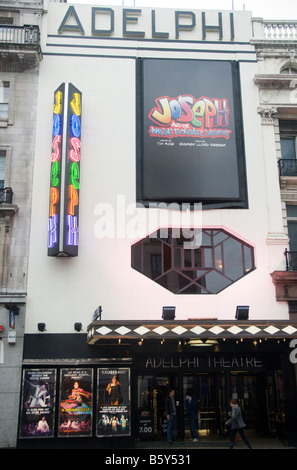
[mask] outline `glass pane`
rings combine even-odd
[[[205,231],[203,231],[202,234],[202,246],[211,246],[212,244],[212,240],[210,235],[211,231],[209,234]]]
[[[297,205],[287,205],[286,208],[287,213],[287,217],[293,217],[297,218]]]
[[[170,291],[174,293],[178,293],[179,290],[185,287],[189,284],[189,280],[174,271],[170,271],[170,272],[158,279],[157,282],[162,286]]]
[[[161,274],[162,267],[162,243],[158,241],[153,241],[149,239],[146,239],[143,245],[143,274],[153,279],[156,275]],[[158,263],[161,263],[159,266],[158,268]]]
[[[5,180],[5,156],[1,155],[0,156],[0,180]]]
[[[178,268],[182,267],[181,266],[181,250],[177,248],[174,248],[174,266]]]
[[[194,283],[195,284],[188,285],[190,286],[183,290],[184,295],[185,294],[206,294],[207,292],[198,285]]]
[[[194,250],[194,266],[197,267],[201,267],[202,265],[201,257],[202,258],[201,250]]]
[[[0,119],[5,120],[9,119],[8,118],[8,104],[6,103],[0,103]]]
[[[296,155],[295,140],[297,140],[293,137],[289,137],[287,138],[282,138],[280,139],[281,147],[281,154],[283,159],[296,159]]]
[[[216,293],[225,288],[233,282],[229,280],[216,271],[212,271],[205,276],[206,286],[207,290],[211,293]]]
[[[288,222],[288,233],[290,240],[290,251],[297,251],[297,223],[295,222]]]
[[[133,255],[132,258],[132,265],[134,269],[141,272],[142,262],[141,257],[142,251],[142,247],[139,243],[138,245],[135,245],[132,250]]]
[[[10,89],[9,86],[9,82],[4,82],[0,80],[0,119],[3,120],[7,120],[8,118],[8,112],[9,94]]]
[[[215,266],[218,270],[222,271],[223,264],[222,255],[222,246],[220,245],[215,248]]]
[[[223,243],[223,248],[224,252],[223,259],[224,264],[223,269],[224,274],[232,279],[238,279],[244,274],[243,270],[242,249],[242,245],[237,241],[230,238]]]
[[[207,268],[212,267],[212,249],[208,248],[206,248],[203,250],[204,254],[204,267]]]
[[[249,272],[252,268],[253,270],[253,264],[252,249],[246,246],[244,246],[244,269],[245,273]]]
[[[214,237],[214,245],[215,245],[224,240],[229,237],[228,236],[226,233],[222,232],[218,232],[214,235],[213,239]]]
[[[163,244],[163,272],[165,272],[171,269],[171,248],[169,245],[165,244]]]
[[[192,250],[184,250],[184,266],[187,267],[192,267],[191,254],[192,256]]]
[[[152,407],[152,403],[153,381],[153,377],[151,376],[138,376],[138,408],[148,408],[148,409]]]
[[[153,254],[151,256],[151,278],[154,279],[162,274],[162,259],[161,255],[157,255]]]

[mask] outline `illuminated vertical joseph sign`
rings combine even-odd
[[[50,197],[48,231],[48,256],[77,256],[78,252],[79,208],[80,170],[81,122],[81,106],[82,96],[81,92],[70,83],[63,83],[55,92],[54,99],[52,133],[51,170],[50,185]]]

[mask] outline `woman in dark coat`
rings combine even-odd
[[[230,426],[230,449],[232,449],[234,445],[235,439],[237,432],[238,432],[240,436],[243,441],[247,445],[249,449],[253,449],[252,448],[244,433],[244,429],[246,425],[243,420],[242,415],[241,409],[239,407],[236,400],[235,399],[231,399],[229,403],[231,407],[232,411],[231,412],[231,417],[226,423],[226,425]]]

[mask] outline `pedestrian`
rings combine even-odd
[[[185,407],[187,408],[189,421],[190,429],[193,442],[198,442],[198,435],[197,431],[198,425],[198,412],[199,410],[197,401],[190,391],[187,391],[185,397]]]
[[[169,394],[166,399],[165,402],[165,410],[167,418],[167,440],[169,444],[171,444],[176,440],[175,433],[176,425],[177,421],[176,416],[176,410],[175,391],[174,389],[170,389]]]
[[[231,416],[230,418],[226,423],[227,426],[230,426],[230,448],[231,450],[234,446],[235,439],[237,432],[238,432],[241,438],[245,443],[249,449],[253,449],[252,448],[248,440],[245,435],[244,430],[246,426],[245,422],[243,421],[242,414],[241,410],[237,403],[236,399],[231,399],[229,402],[231,409]]]

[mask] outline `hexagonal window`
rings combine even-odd
[[[254,251],[252,246],[234,236],[223,229],[206,229],[198,230],[193,229],[185,235],[182,229],[170,228],[159,230],[134,244],[131,249],[131,267],[166,289],[176,294],[217,294],[255,269],[254,260]]]

